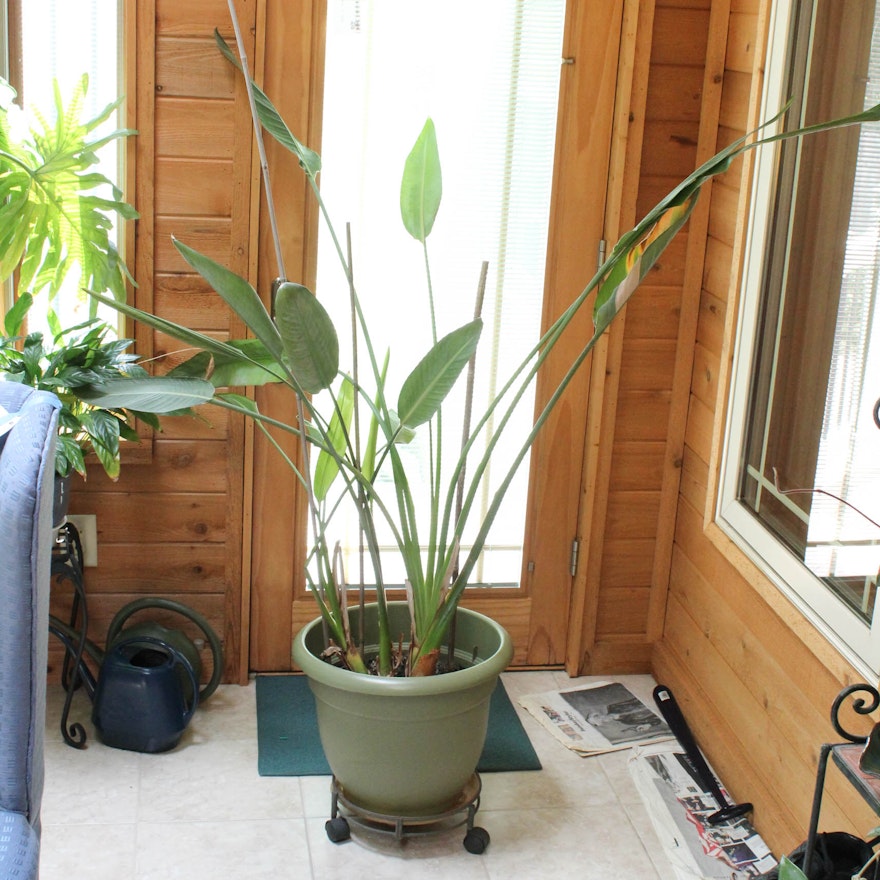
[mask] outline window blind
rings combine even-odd
[[[403,231],[399,211],[399,185],[405,158],[428,115],[435,121],[443,173],[443,204],[428,244],[440,336],[471,319],[482,260],[490,262],[483,316],[485,324],[477,367],[474,412],[480,414],[503,378],[539,337],[554,151],[565,0],[485,0],[481,2],[410,0],[329,0],[325,81],[321,189],[335,224],[351,223],[355,282],[367,313],[379,358],[390,346],[394,355],[389,371],[392,401],[402,381],[431,344],[422,248]],[[524,467],[491,536],[478,581],[509,586],[519,582],[527,480]],[[320,234],[317,293],[334,315],[347,314],[347,287],[326,234]],[[454,462],[460,441],[463,392],[446,409],[445,459]],[[532,417],[534,396],[523,402],[507,437],[522,439]],[[428,435],[424,429],[405,455],[415,458]],[[500,462],[513,453],[510,444],[492,457]],[[490,479],[482,503],[488,505],[492,491]],[[496,480],[506,469],[497,467]]]

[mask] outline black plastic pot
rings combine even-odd
[[[807,880],[849,880],[866,864],[873,854],[873,848],[865,841],[847,832],[826,832],[817,835],[810,871]],[[806,841],[788,855],[789,860],[802,870],[806,846]],[[778,880],[778,868],[761,876],[767,880]],[[864,880],[873,880],[880,875],[870,869]]]

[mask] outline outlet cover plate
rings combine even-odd
[[[83,567],[96,567],[98,563],[97,554],[97,538],[96,515],[92,514],[68,514],[67,520],[74,525],[79,533],[83,551]]]

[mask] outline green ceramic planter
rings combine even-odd
[[[485,740],[490,699],[499,675],[512,660],[513,650],[509,634],[489,617],[460,608],[456,620],[456,658],[466,669],[428,677],[392,679],[361,675],[331,666],[318,657],[324,646],[320,617],[303,628],[293,641],[293,659],[306,674],[316,701],[319,732],[327,760],[346,799],[360,808],[390,816],[416,817],[438,815],[453,807],[475,771]],[[409,618],[406,603],[388,603],[393,632],[408,632]],[[376,643],[375,605],[365,607],[365,639],[367,646]],[[351,610],[352,630],[357,632],[359,609]],[[470,665],[476,647],[477,662]]]

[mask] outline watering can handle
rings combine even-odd
[[[188,725],[199,703],[199,684],[192,665],[186,656],[171,645],[159,638],[145,635],[136,637],[133,641],[138,644],[146,644],[155,645],[170,652],[174,659],[175,665],[183,666],[188,676],[192,689],[192,704],[186,711],[184,718],[184,726]]]

